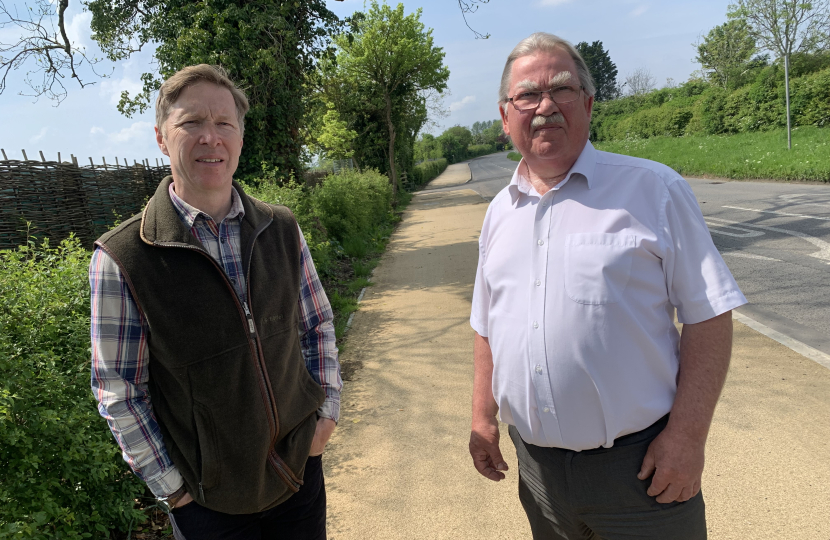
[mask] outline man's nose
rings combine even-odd
[[[211,146],[215,146],[219,144],[220,140],[219,134],[216,126],[211,123],[205,123],[201,131],[199,140],[200,144],[205,144]]]
[[[549,92],[543,92],[541,95],[541,100],[537,110],[538,115],[548,116],[554,112],[559,111],[558,106],[553,100]]]

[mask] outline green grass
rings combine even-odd
[[[518,162],[522,159],[522,155],[520,153],[516,152],[509,152],[507,156],[508,159]]]
[[[792,131],[793,150],[787,151],[786,130],[778,130],[730,135],[705,136],[667,137],[600,142],[593,144],[600,150],[641,157],[664,163],[684,175],[717,177],[737,179],[758,179],[830,182],[830,128],[798,127]]]

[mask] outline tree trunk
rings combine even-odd
[[[388,92],[385,92],[386,110],[386,117],[389,136],[389,165],[390,181],[392,185],[393,193],[392,191],[393,199],[397,198],[398,185],[395,164],[395,156],[394,147],[396,135],[394,125],[391,118],[391,99]]]
[[[789,54],[784,54],[785,74],[785,94],[786,108],[787,128],[788,146],[788,150],[791,150],[792,146],[791,137],[791,127],[790,104],[790,95],[788,74],[789,68]]]

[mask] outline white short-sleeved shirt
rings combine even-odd
[[[494,360],[492,388],[502,421],[516,426],[524,441],[535,445],[580,450],[612,446],[616,437],[642,430],[670,411],[675,397],[679,358],[679,335],[673,323],[675,311],[681,323],[699,323],[747,303],[712,241],[696,199],[687,182],[672,169],[652,161],[597,151],[589,141],[565,179],[541,197],[522,173],[526,165],[520,162],[510,184],[491,202],[482,227],[478,267],[472,306],[471,325],[479,335],[488,337]]]

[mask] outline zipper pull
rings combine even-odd
[[[255,329],[253,320],[252,315],[248,307],[246,302],[243,302],[243,307],[247,320],[250,333],[253,335],[255,334]]]
[[[202,504],[206,503],[205,502],[204,494],[203,489],[202,482],[199,482],[199,497]]]

